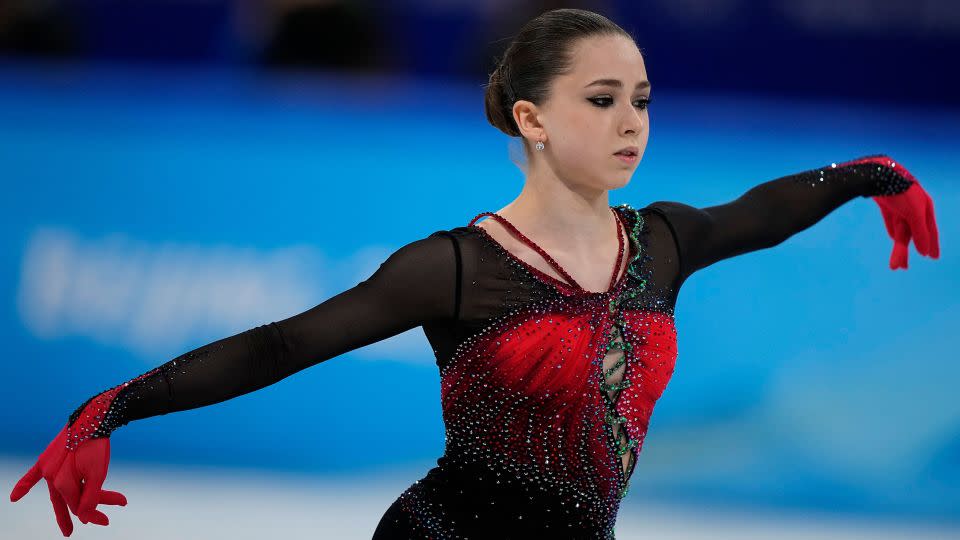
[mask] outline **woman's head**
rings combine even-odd
[[[589,11],[574,9],[557,9],[542,14],[524,25],[490,77],[485,96],[486,115],[491,124],[510,136],[523,137],[524,151],[530,168],[547,167],[562,181],[573,182],[600,189],[613,189],[626,184],[643,154],[648,138],[648,114],[646,108],[650,90],[643,57],[632,36],[606,17]],[[637,146],[638,152],[635,163],[625,163],[613,154],[626,146]],[[540,151],[532,149],[537,141],[543,141],[544,149]],[[614,80],[618,83],[593,83],[599,80]]]

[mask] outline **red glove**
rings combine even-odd
[[[875,163],[891,169],[898,182],[908,181],[909,185],[904,191],[901,187],[899,192],[894,194],[879,194],[871,197],[879,207],[889,236],[895,242],[889,261],[889,267],[893,270],[900,268],[907,269],[908,250],[911,237],[919,254],[935,259],[939,258],[940,252],[938,232],[932,199],[919,182],[908,170],[885,154],[858,159],[845,164],[868,163]]]
[[[880,208],[888,234],[895,242],[889,265],[891,269],[908,268],[908,246],[912,237],[918,253],[935,259],[939,258],[940,252],[938,231],[931,197],[927,193],[917,181],[903,194],[873,197]]]
[[[164,367],[162,366],[129,381],[93,396],[71,413],[65,426],[47,447],[32,467],[18,482],[11,493],[10,498],[14,503],[21,498],[42,478],[46,480],[57,521],[65,537],[71,535],[73,527],[68,508],[84,523],[93,523],[105,526],[109,523],[108,516],[95,509],[98,504],[126,506],[127,500],[121,493],[101,489],[108,469],[110,450],[109,440],[111,432],[127,422],[122,415],[116,412],[117,405],[121,410],[127,396],[120,396],[130,385],[146,379]]]
[[[65,426],[41,454],[37,461],[17,483],[10,495],[10,501],[15,502],[21,498],[42,478],[46,480],[51,501],[58,524],[64,536],[71,536],[73,525],[68,508],[84,523],[93,523],[105,526],[109,523],[108,517],[95,508],[99,504],[126,506],[127,502],[125,496],[118,492],[101,489],[108,469],[110,449],[109,437],[86,439],[79,443],[75,450],[69,450],[66,443],[69,426]]]

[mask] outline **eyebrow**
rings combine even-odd
[[[611,86],[619,88],[623,88],[623,84],[620,80],[614,79],[598,79],[586,85],[585,88],[593,86]],[[645,88],[649,88],[651,83],[647,80],[643,80],[636,85],[636,89]]]

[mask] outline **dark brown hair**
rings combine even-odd
[[[630,34],[618,25],[602,15],[586,10],[565,8],[547,11],[526,23],[506,50],[494,71],[490,74],[485,93],[485,111],[488,121],[499,130],[512,137],[520,137],[520,132],[512,113],[514,103],[521,99],[540,105],[547,99],[551,82],[557,76],[568,72],[572,63],[572,51],[576,42],[586,37],[598,35],[621,35],[636,42]]]

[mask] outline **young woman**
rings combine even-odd
[[[490,78],[486,94],[486,116],[501,132],[524,139],[526,183],[518,197],[496,213],[483,212],[464,226],[438,231],[399,248],[365,281],[300,314],[199,347],[144,374],[91,397],[70,415],[65,426],[15,487],[10,500],[17,501],[42,478],[46,480],[55,514],[64,535],[72,533],[71,511],[84,523],[108,524],[98,505],[126,505],[123,494],[102,489],[108,465],[110,433],[131,421],[217,403],[265,387],[320,362],[421,325],[436,354],[447,446],[436,466],[397,498],[380,520],[374,538],[612,538],[617,514],[646,434],[651,414],[673,371],[678,349],[673,314],[679,288],[691,274],[722,259],[779,244],[850,200],[870,197],[877,203],[894,246],[889,268],[906,268],[910,239],[921,254],[938,259],[939,244],[932,202],[917,180],[899,163],[884,155],[869,156],[808,170],[757,185],[730,203],[703,208],[663,200],[639,209],[609,205],[607,192],[627,184],[644,152],[649,132],[650,86],[642,55],[631,36],[605,17],[578,9],[549,10],[525,25]]]

